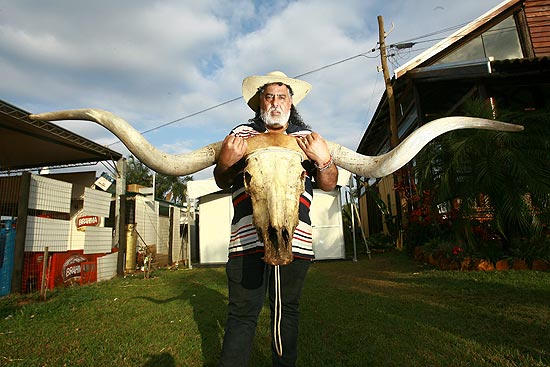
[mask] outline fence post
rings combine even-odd
[[[168,265],[172,266],[173,262],[173,259],[172,254],[173,248],[174,226],[174,213],[175,209],[174,206],[169,206],[169,226],[168,247]]]
[[[31,172],[23,172],[20,185],[18,205],[16,231],[14,253],[14,262],[11,285],[11,291],[17,293],[22,293],[22,281],[24,262],[24,254],[26,234],[29,200],[30,192]]]
[[[127,242],[126,219],[126,195],[118,195],[119,204],[118,229],[118,246],[117,269],[117,276],[125,276]]]
[[[117,273],[118,276],[124,276],[125,272],[126,239],[126,177],[127,167],[125,158],[121,158],[116,162],[117,173],[115,199],[115,232],[118,238]]]
[[[47,276],[49,257],[49,252],[48,247],[47,245],[44,249],[43,262],[42,274],[41,285],[41,296],[43,301],[47,300],[46,299],[46,294],[48,285],[46,284],[47,280],[48,276]]]

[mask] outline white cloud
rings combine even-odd
[[[384,86],[376,67],[380,62],[377,52],[371,53],[378,40],[377,15],[383,15],[390,44],[433,33],[433,38],[444,36],[438,31],[473,20],[497,4],[499,0],[439,0],[370,2],[362,0],[303,0],[282,2],[209,0],[205,1],[160,0],[153,2],[145,0],[122,1],[0,0],[0,97],[8,102],[33,112],[61,109],[91,107],[109,110],[126,119],[140,131],[173,121],[240,96],[242,78],[279,69],[292,76],[323,68],[302,78],[313,84],[313,91],[298,107],[305,120],[326,138],[355,149],[380,98]],[[145,136],[155,145],[176,154],[222,139],[233,126],[253,116],[241,99],[151,132]],[[74,131],[94,140],[111,143],[112,135],[103,128],[76,123]],[[408,51],[413,55],[424,43],[402,52],[394,60],[403,63]],[[322,67],[365,52],[365,56],[360,56],[327,68]],[[119,144],[114,149],[127,153]]]

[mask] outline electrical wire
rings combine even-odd
[[[241,99],[243,97],[239,96],[218,104],[198,111],[182,117],[162,124],[140,132],[143,135],[148,133],[173,124],[178,122],[214,109],[223,106]],[[312,74],[331,67],[344,63],[359,57],[376,58],[377,56],[370,57],[365,54],[376,52],[377,48],[374,48],[369,51],[364,52],[338,61],[318,68],[295,76],[293,78],[297,78]],[[109,147],[122,142],[118,140],[105,146]]]
[[[450,32],[450,31],[461,28],[470,23],[468,22],[446,28],[402,41],[390,44],[386,49],[398,49],[397,46],[407,43],[418,44],[439,41],[449,37],[435,38],[424,40],[422,39],[436,35]],[[171,121],[162,124],[140,132],[143,135],[181,121],[198,115],[236,101],[242,98],[239,96],[215,105],[192,113]],[[375,47],[370,50],[332,63],[295,76],[294,78],[298,78],[315,73],[340,64],[350,61],[359,57],[374,58],[372,59],[379,57],[379,55],[367,56],[367,54],[373,53],[380,49]],[[390,58],[390,62],[395,69],[398,64],[394,57],[400,54],[392,54]],[[407,47],[407,51],[412,54],[424,50],[428,48],[411,50]],[[108,147],[120,143],[120,139],[116,141],[106,145]],[[489,17],[480,20],[483,21],[489,19],[491,17]],[[459,38],[464,35],[457,35],[454,37]],[[507,29],[502,29],[498,31],[503,31]]]
[[[381,74],[377,72],[377,76],[373,85],[373,86],[367,109],[367,116],[370,115],[372,106],[372,102],[374,101],[374,93],[376,92],[379,81],[381,78]],[[365,119],[362,130],[365,131],[368,126],[371,120]]]

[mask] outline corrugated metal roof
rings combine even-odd
[[[0,172],[47,167],[53,168],[96,163],[100,161],[117,160],[121,158],[122,154],[103,146],[47,121],[33,121],[28,118],[29,113],[4,101],[0,100]]]

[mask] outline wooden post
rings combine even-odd
[[[192,220],[194,225],[194,219],[192,216],[191,212],[192,206],[191,200],[189,197],[187,200],[188,205],[187,206],[188,211],[187,209],[188,224],[187,228],[188,232],[187,247],[187,263],[188,269],[192,269],[191,248],[191,238],[192,240],[191,234],[192,236],[191,229],[191,224]]]
[[[18,210],[17,216],[16,231],[14,253],[14,265],[12,273],[11,287],[11,291],[15,293],[22,293],[22,281],[24,262],[24,254],[26,234],[29,200],[31,176],[31,172],[23,172],[19,191]]]
[[[126,163],[126,158],[121,158],[117,163],[116,195],[115,208],[115,231],[116,235],[114,241],[118,240],[117,275],[124,276],[125,272],[126,239]]]
[[[49,258],[49,251],[47,245],[44,249],[43,260],[42,274],[41,283],[41,296],[43,301],[47,300],[46,299],[47,286],[46,282],[47,278],[47,274]]]
[[[173,261],[172,253],[173,249],[173,243],[174,229],[173,231],[174,223],[174,213],[175,209],[172,205],[169,208],[169,229],[168,250],[168,265],[172,265]]]
[[[383,17],[378,15],[379,33],[379,38],[381,61],[385,84],[388,103],[390,122],[390,148],[394,149],[399,143],[397,118],[396,116],[395,99],[387,63],[387,57],[385,40],[386,34],[385,34]],[[400,193],[395,189],[396,211],[397,222],[400,229],[402,217]],[[400,175],[397,173],[393,173],[394,183],[398,185],[402,182]],[[391,208],[391,202],[387,204]]]
[[[395,100],[393,91],[393,87],[391,83],[387,62],[387,57],[385,41],[385,34],[383,17],[378,15],[379,33],[379,39],[381,60],[383,73],[385,84],[389,110],[390,122],[390,133],[391,131],[390,143],[391,149],[398,145],[399,141],[398,136],[397,121],[396,117]]]
[[[121,195],[116,199],[120,201],[119,205],[118,228],[118,244],[117,267],[117,276],[124,276],[125,274],[126,253],[127,245],[126,217],[126,195]]]

